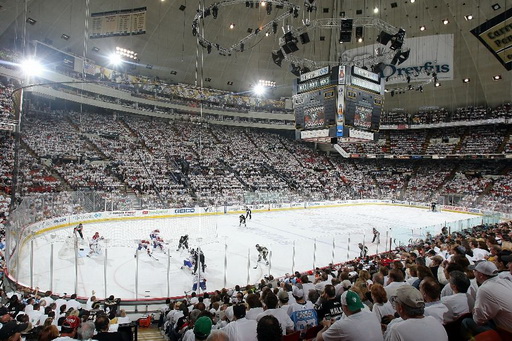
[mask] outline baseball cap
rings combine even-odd
[[[288,302],[289,299],[289,295],[287,291],[282,290],[278,292],[277,296],[279,300],[284,302]]]
[[[27,329],[28,325],[27,323],[19,324],[15,321],[13,320],[4,324],[0,330],[0,340],[5,340],[7,339],[16,333],[20,333],[25,330]]]
[[[198,338],[202,339],[206,339],[210,333],[212,328],[212,321],[209,317],[203,316],[196,320],[193,331],[195,336]]]
[[[342,305],[346,305],[351,312],[354,312],[363,308],[364,307],[358,294],[350,290],[347,290],[342,294],[341,299],[341,303]]]
[[[71,316],[73,315],[66,317],[62,325],[62,328],[64,328],[72,330],[78,328],[78,327],[80,324],[80,319],[76,316]]]
[[[303,298],[304,296],[304,291],[303,289],[296,286],[293,288],[292,295],[298,298]]]
[[[495,276],[498,274],[498,270],[496,266],[493,262],[487,261],[482,261],[477,264],[473,265],[471,265],[467,268],[470,270],[475,270],[485,275],[490,276]]]
[[[396,289],[396,301],[409,307],[414,308],[420,308],[425,306],[424,300],[422,295],[419,290],[410,285],[403,285]]]

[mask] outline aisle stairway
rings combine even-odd
[[[162,335],[161,331],[157,326],[156,324],[151,324],[149,328],[143,328],[139,327],[138,330],[137,341],[163,341],[167,339]]]

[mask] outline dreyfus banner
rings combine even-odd
[[[446,34],[411,38],[406,38],[404,42],[404,48],[410,48],[410,54],[408,59],[400,65],[385,64],[387,65],[379,75],[386,80],[386,84],[395,84],[407,82],[407,76],[411,77],[411,82],[431,80],[434,72],[436,73],[439,80],[452,80],[454,76],[453,68],[454,40],[453,34]],[[376,42],[376,44],[369,45],[345,51],[342,57],[342,63],[352,62],[361,60],[361,63],[356,62],[356,66],[362,66],[365,57],[370,60],[375,58],[375,50],[384,46]]]
[[[512,70],[512,8],[486,22],[472,30],[471,31],[480,41],[501,63],[508,71]]]

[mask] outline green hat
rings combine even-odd
[[[209,317],[203,316],[196,320],[193,331],[195,336],[200,339],[206,339],[210,333],[212,328],[212,321]]]
[[[341,304],[347,306],[349,311],[354,312],[359,310],[363,308],[364,307],[358,294],[353,291],[349,290],[347,290],[342,294],[341,299]]]

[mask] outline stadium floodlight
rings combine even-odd
[[[109,61],[111,65],[116,66],[120,65],[122,62],[122,58],[119,54],[115,53],[112,53],[109,57]]]
[[[265,94],[265,90],[266,90],[265,86],[264,86],[260,84],[256,84],[253,88],[253,93],[257,96],[261,96]]]
[[[20,64],[23,74],[27,76],[37,76],[41,75],[44,70],[44,69],[41,63],[37,60],[30,58],[29,58],[25,60]]]

